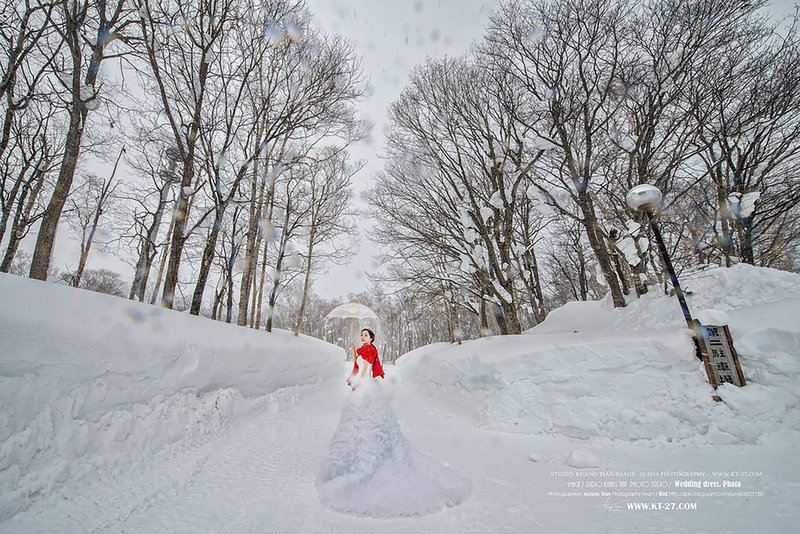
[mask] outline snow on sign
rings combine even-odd
[[[721,384],[726,382],[740,387],[746,384],[736,352],[733,346],[732,338],[727,325],[716,326],[712,325],[701,325],[703,332],[702,339],[704,351],[703,358],[709,381],[715,389]]]

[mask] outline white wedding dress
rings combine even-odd
[[[329,453],[322,463],[316,485],[322,502],[330,508],[343,512],[362,516],[389,517],[425,514],[463,503],[471,493],[471,482],[453,470],[414,449],[401,433],[396,417],[380,384],[375,379],[367,378],[357,383],[357,389],[348,395],[339,424],[331,440]]]

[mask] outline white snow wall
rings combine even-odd
[[[77,478],[99,469],[125,468],[125,463],[144,461],[163,450],[186,446],[213,435],[257,405],[275,401],[264,397],[282,388],[306,385],[342,375],[343,350],[317,339],[281,331],[267,333],[114,297],[0,273],[0,521],[22,510],[31,499],[50,494],[63,480]]]

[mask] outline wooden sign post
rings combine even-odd
[[[723,383],[730,383],[740,387],[746,384],[729,329],[727,325],[700,325],[699,329],[702,334],[701,341],[703,352],[703,359],[709,382],[715,389]]]

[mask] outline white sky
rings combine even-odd
[[[369,96],[364,99],[361,107],[363,115],[374,123],[371,142],[358,145],[353,152],[354,159],[364,159],[368,164],[353,178],[357,197],[371,185],[373,174],[382,168],[382,161],[378,158],[383,148],[388,106],[399,96],[414,65],[423,63],[426,57],[456,56],[466,52],[473,40],[479,39],[495,4],[494,0],[307,0],[315,16],[314,23],[326,32],[339,34],[351,40],[358,55],[362,56],[362,67],[369,82]],[[364,273],[376,270],[379,245],[371,244],[369,236],[364,230],[356,239],[361,250],[349,265],[331,268],[329,275],[317,277],[313,290],[327,298],[341,297],[367,289],[370,284]],[[359,227],[364,228],[371,226],[364,213],[359,215]],[[359,199],[356,207],[362,212],[366,209],[365,203]]]

